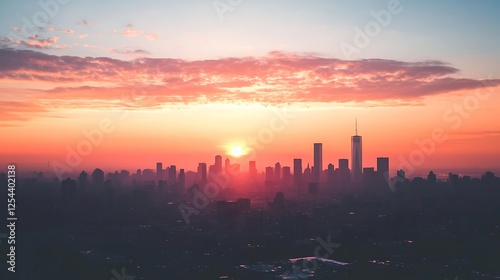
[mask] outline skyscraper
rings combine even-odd
[[[313,177],[313,181],[317,183],[321,182],[320,181],[320,176],[323,169],[322,168],[322,143],[314,143],[314,167],[313,171],[314,171]]]
[[[274,171],[272,166],[268,166],[270,167],[266,167],[265,172],[265,187],[268,188],[273,187],[275,186],[274,177]]]
[[[273,167],[269,166],[270,167],[266,167],[266,174],[265,172],[266,176],[266,181],[274,181],[274,174]]]
[[[274,172],[274,180],[276,184],[280,184],[279,183],[281,180],[281,165],[278,161],[275,165]]]
[[[282,182],[284,187],[289,187],[291,180],[291,171],[289,166],[283,166],[282,169]]]
[[[294,159],[294,170],[293,174],[294,178],[294,184],[295,188],[300,191],[302,186],[302,159]]]
[[[224,169],[226,173],[230,173],[231,163],[230,164],[230,159],[228,158],[225,159]]]
[[[174,184],[177,182],[177,176],[176,167],[175,165],[171,165],[168,172],[168,177],[169,183]]]
[[[378,157],[377,160],[377,172],[381,174],[387,174],[388,177],[389,173],[389,158],[387,157]]]
[[[386,187],[390,187],[389,174],[389,158],[387,157],[378,157],[377,160],[377,172],[378,176],[381,180],[381,184]]]
[[[353,183],[357,185],[361,184],[363,180],[362,169],[362,136],[358,136],[357,131],[357,119],[356,122],[356,135],[351,137],[351,162],[352,166],[351,169],[352,175],[352,179]]]
[[[222,156],[220,155],[216,155],[215,158],[215,172],[218,173],[222,172]]]
[[[104,182],[104,173],[101,169],[97,168],[93,171],[92,176],[92,184],[99,187],[103,186]]]
[[[207,182],[207,164],[205,163],[200,163],[198,164],[197,175],[197,181],[203,184],[206,182]]]
[[[251,181],[255,181],[257,175],[256,162],[257,161],[249,161],[249,178]]]
[[[157,163],[156,164],[156,171],[157,179],[158,181],[163,180],[163,169],[162,164],[163,163],[159,162]]]
[[[179,193],[184,193],[185,191],[185,174],[184,169],[180,169],[179,175],[178,178],[177,188]]]
[[[88,182],[88,174],[84,171],[82,171],[79,176],[78,179],[78,187],[83,188],[85,188],[87,186]]]

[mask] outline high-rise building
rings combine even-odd
[[[174,184],[177,182],[177,177],[176,166],[174,165],[172,165],[169,167],[168,176],[169,183]]]
[[[380,182],[380,184],[384,186],[385,187],[389,187],[390,185],[389,166],[389,158],[387,157],[378,157],[377,160],[377,172]]]
[[[92,184],[95,186],[103,186],[104,184],[104,173],[101,169],[97,168],[93,171],[92,176]]]
[[[335,168],[333,164],[331,162],[329,165],[328,163],[327,174],[327,185],[331,188],[332,188],[334,184],[335,174]]]
[[[300,192],[302,185],[302,159],[294,159],[294,175],[293,173],[294,179],[294,187],[298,189]]]
[[[437,177],[433,171],[430,171],[427,177],[427,179],[428,183],[433,184],[435,184],[437,180]]]
[[[203,183],[207,182],[207,164],[205,163],[200,163],[198,164],[197,173],[197,181],[203,184]]]
[[[389,172],[389,158],[387,157],[378,157],[377,160],[377,172],[384,174]]]
[[[156,169],[157,179],[158,181],[163,180],[163,169],[162,164],[163,163],[159,162],[157,163],[156,164]]]
[[[226,173],[230,173],[231,171],[230,172],[231,166],[230,159],[228,158],[225,159],[224,169]]]
[[[376,185],[376,176],[375,169],[372,167],[365,167],[367,168],[363,168],[363,182],[362,182],[365,188],[374,188],[372,187]]]
[[[177,188],[180,194],[185,192],[185,174],[184,169],[180,169],[179,175],[178,177]]]
[[[78,179],[78,186],[81,188],[85,188],[87,186],[88,182],[88,174],[84,171],[82,171],[79,176]]]
[[[249,161],[249,178],[251,181],[255,181],[257,175],[256,162],[257,161]]]
[[[274,174],[273,167],[271,166],[268,167],[266,167],[266,174],[265,172],[266,178],[265,176],[266,180],[267,181],[273,181],[274,179]]]
[[[387,157],[378,157],[377,160],[377,173],[384,175],[384,179],[385,177],[388,182],[389,176],[389,158]]]
[[[222,156],[220,155],[216,155],[215,158],[215,172],[218,173],[222,172]]]
[[[400,179],[398,180],[402,182],[406,180],[405,171],[401,169],[400,168],[397,172],[397,178]]]
[[[349,160],[347,159],[339,159],[339,169],[342,170],[347,170],[349,169],[348,164],[349,166]]]
[[[279,184],[279,183],[281,180],[281,165],[278,161],[275,165],[274,172],[274,179],[275,183]]]
[[[317,183],[319,183],[322,170],[323,170],[322,165],[322,143],[314,143],[314,166],[313,170],[314,172],[313,177],[313,181]]]
[[[288,187],[290,186],[291,178],[291,171],[290,166],[283,166],[282,169],[282,179],[283,185],[284,187]]]
[[[352,166],[351,169],[352,175],[352,179],[353,183],[357,185],[361,184],[363,180],[362,169],[362,136],[357,135],[357,120],[356,122],[356,135],[351,137],[351,162]]]
[[[308,163],[306,167],[303,171],[302,178],[302,182],[305,188],[307,189],[308,184],[311,182],[312,173],[312,169]]]
[[[268,188],[276,186],[275,182],[274,181],[274,171],[272,166],[268,166],[270,167],[266,167],[265,171],[265,187]]]

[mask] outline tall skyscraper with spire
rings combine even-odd
[[[355,135],[351,137],[351,162],[352,182],[356,185],[357,185],[361,184],[363,180],[362,169],[362,136],[358,135],[357,123],[357,119],[356,118],[355,127]]]

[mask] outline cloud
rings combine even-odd
[[[387,106],[396,106],[418,104],[426,97],[459,91],[500,85],[500,79],[482,80],[452,77],[460,70],[440,61],[428,61],[412,62],[378,59],[369,59],[353,61],[322,57],[312,54],[273,52],[261,57],[234,57],[206,60],[187,60],[167,58],[139,58],[131,60],[123,60],[101,57],[56,56],[28,50],[0,49],[0,80],[31,82],[38,81],[57,83],[60,87],[38,92],[47,106],[89,106],[93,108],[120,107],[143,107],[154,108],[165,105],[180,103],[194,104],[210,102],[239,103],[243,102],[269,104],[345,103],[354,102],[370,106],[375,103]],[[148,51],[137,49],[107,49],[111,53],[147,55]],[[128,98],[132,92],[134,97]]]
[[[128,48],[122,49],[124,50],[119,50],[111,48],[107,50],[109,51],[108,52],[112,53],[130,55],[136,57],[141,56],[150,55],[151,53],[145,50],[139,49],[133,50]]]
[[[40,38],[39,35],[32,35],[26,40],[19,40],[11,38],[4,37],[0,39],[2,42],[8,45],[15,46],[21,46],[29,48],[39,49],[60,48],[61,46],[54,45],[58,42],[58,38],[57,36],[53,36],[46,38]]]
[[[68,29],[64,30],[65,33],[70,34],[74,34],[75,33],[74,30]]]
[[[88,37],[88,34],[82,34],[78,36],[80,39],[84,39],[84,38]]]
[[[159,35],[155,33],[152,33],[137,29],[133,28],[131,24],[128,24],[125,29],[121,31],[115,30],[112,32],[117,33],[118,33],[126,37],[134,37],[145,36],[148,40],[153,41],[158,39],[159,37]]]
[[[11,121],[25,121],[37,116],[40,116],[44,113],[48,112],[48,110],[39,105],[30,102],[18,101],[4,101],[0,100],[0,126],[5,126],[5,124],[12,125]]]

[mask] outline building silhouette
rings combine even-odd
[[[274,180],[276,184],[279,184],[281,180],[281,165],[278,161],[275,165],[274,170]]]
[[[214,170],[217,175],[219,173],[222,172],[222,156],[220,155],[216,155],[215,158],[215,165]]]
[[[299,192],[301,191],[302,183],[302,159],[294,159],[294,174],[293,172],[294,180],[294,186]]]
[[[168,182],[171,184],[175,184],[177,181],[177,176],[176,167],[175,165],[171,165],[168,170]]]
[[[312,180],[317,183],[319,183],[322,170],[323,170],[322,165],[322,143],[314,143],[314,159],[313,174],[313,178]]]
[[[231,159],[227,158],[226,157],[224,165],[224,169],[226,173],[230,173],[231,165],[230,160]]]
[[[104,184],[104,173],[101,169],[97,168],[93,171],[92,176],[92,184],[95,186],[103,186]]]
[[[254,181],[255,181],[257,176],[256,161],[249,161],[249,180],[253,182]]]
[[[88,174],[84,171],[82,171],[79,176],[77,181],[80,188],[85,188],[87,186],[88,182]]]
[[[185,173],[184,169],[180,169],[178,179],[178,181],[176,185],[178,192],[182,194],[185,193],[185,188],[186,180]]]
[[[270,187],[274,185],[274,172],[273,167],[269,166],[270,167],[266,167],[265,172],[265,185],[266,187]]]
[[[200,163],[198,164],[197,173],[197,181],[201,183],[203,183],[207,182],[207,164],[205,163]]]
[[[159,163],[156,163],[156,169],[157,179],[158,181],[163,180],[163,166],[161,162],[157,162]]]
[[[390,182],[389,179],[390,179],[389,174],[389,158],[387,157],[378,157],[377,160],[377,173],[378,179],[383,186],[389,187]]]
[[[286,188],[287,188],[290,186],[291,178],[291,171],[290,166],[283,166],[282,169],[282,186]]]
[[[362,136],[359,136],[357,132],[357,120],[356,123],[356,135],[352,136],[351,139],[351,163],[352,181],[355,185],[359,185],[363,182],[363,178],[362,171],[363,170],[362,163]]]

